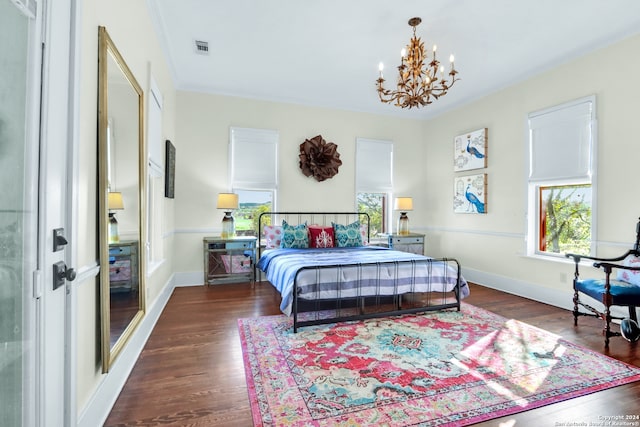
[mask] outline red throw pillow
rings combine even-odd
[[[334,232],[333,227],[313,226],[308,227],[310,235],[309,247],[314,248],[330,248],[334,247]]]

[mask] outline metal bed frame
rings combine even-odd
[[[300,327],[347,321],[367,319],[455,308],[460,311],[460,293],[461,277],[460,266],[457,260],[449,258],[430,258],[418,260],[369,262],[356,264],[343,264],[301,267],[296,274],[293,287],[292,313],[294,334]],[[367,244],[370,240],[370,219],[367,213],[357,212],[265,212],[260,214],[258,222],[258,236],[263,237],[263,226],[273,224],[277,220],[285,219],[289,223],[301,224],[306,220],[310,224],[329,226],[331,222],[346,224],[359,219],[366,224],[367,234]],[[348,269],[360,279],[364,268],[376,268],[377,273],[376,282],[379,289],[381,268],[391,269],[394,279],[394,291],[392,295],[363,295],[359,286],[355,296],[341,296],[341,279]],[[322,270],[331,268],[336,269],[337,299],[310,299],[298,297],[298,278],[306,270],[311,270],[319,278]],[[430,274],[435,263],[442,263],[455,269],[455,288],[451,291],[439,290],[428,292],[415,292],[415,270],[420,265],[426,265]],[[399,268],[411,268],[411,287],[409,292],[396,293]],[[258,260],[263,252],[262,244],[258,244]],[[315,293],[320,292],[316,287]]]

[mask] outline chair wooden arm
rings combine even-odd
[[[568,258],[573,258],[576,265],[576,274],[577,272],[578,265],[581,259],[587,259],[595,261],[598,263],[604,262],[604,263],[624,260],[628,255],[633,255],[640,258],[640,217],[636,226],[636,240],[634,245],[632,249],[628,251],[624,254],[618,257],[610,258],[606,258],[592,257],[584,255],[568,253],[564,256]],[[630,267],[627,269],[635,269]]]
[[[617,268],[618,269],[622,269],[634,271],[640,271],[640,267],[634,267],[617,264],[606,262],[597,262],[592,265],[597,268],[602,268],[605,272],[606,273],[611,273],[612,270]]]
[[[630,250],[624,254],[620,256],[612,258],[608,258],[594,257],[578,254],[566,253],[565,257],[569,258],[573,258],[573,259],[576,264],[580,263],[581,259],[585,259],[590,260],[601,262],[612,262],[624,260],[627,256],[635,252],[634,250]]]
[[[614,262],[624,260],[628,255],[640,256],[640,251],[636,248],[635,248],[628,251],[624,254],[620,256],[611,258],[594,257],[578,254],[567,253],[564,257],[573,258],[575,265],[574,277],[577,281],[579,277],[579,264],[582,259],[597,261],[592,265],[597,268],[603,268],[606,273],[611,273],[613,268],[619,268],[633,270],[640,270],[640,268],[634,267],[628,267],[618,264],[614,264]]]

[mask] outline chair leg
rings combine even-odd
[[[576,290],[574,285],[574,295],[573,299],[574,307],[573,312],[574,322],[574,326],[577,326],[579,313],[578,308],[578,304],[579,300],[578,291]]]
[[[603,333],[605,337],[605,348],[609,348],[609,338],[614,334],[612,334],[610,325],[612,318],[610,312],[610,306],[606,304],[604,316],[605,326]]]
[[[636,322],[638,321],[637,317],[636,308],[635,306],[630,306],[628,307],[629,313],[629,317]]]

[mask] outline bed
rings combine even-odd
[[[283,313],[293,318],[293,331],[303,326],[445,309],[460,309],[460,301],[469,294],[469,288],[460,271],[460,264],[452,258],[434,258],[393,250],[380,246],[371,236],[369,214],[350,212],[313,213],[309,212],[265,212],[259,216],[257,232],[260,237],[257,268],[280,293],[282,299],[280,308]]]

